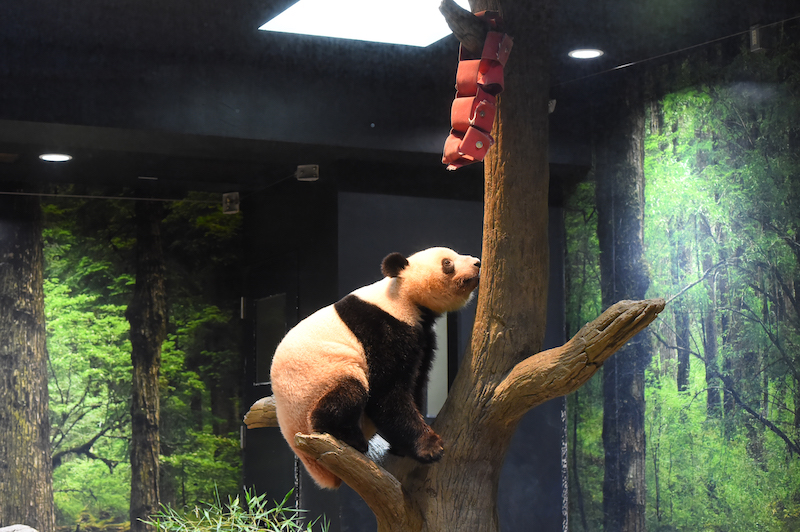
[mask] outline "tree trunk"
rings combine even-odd
[[[436,531],[452,530],[455,523],[460,530],[498,531],[496,500],[500,474],[506,451],[521,415],[503,419],[491,414],[491,398],[499,383],[517,363],[540,350],[545,331],[549,264],[548,219],[549,168],[548,163],[549,33],[551,10],[551,0],[470,1],[472,12],[491,10],[500,12],[509,34],[514,38],[514,46],[505,69],[505,90],[499,97],[493,137],[495,141],[485,160],[484,226],[482,248],[482,275],[472,339],[447,400],[433,427],[447,443],[443,460],[429,467],[405,460],[389,469],[395,473],[421,512],[425,530]]]
[[[0,313],[0,525],[24,524],[43,532],[53,532],[55,527],[51,461],[47,366],[45,335],[41,209],[38,198],[29,196],[0,196]]]
[[[644,174],[643,167],[644,106],[633,79],[621,90],[623,97],[613,105],[614,114],[602,122],[608,126],[597,143],[596,178],[597,182],[598,234],[600,245],[602,298],[604,307],[621,298],[643,298],[649,283],[643,259]],[[645,531],[645,481],[644,371],[649,361],[650,347],[646,337],[637,337],[605,364],[603,375],[604,408],[603,425],[603,440],[605,452],[605,474],[603,488],[604,530],[619,532]]]
[[[132,379],[132,434],[130,455],[132,472],[131,485],[130,519],[132,532],[146,532],[153,528],[139,521],[150,517],[159,510],[159,455],[160,451],[159,428],[159,376],[161,357],[161,346],[166,334],[166,312],[163,251],[161,246],[160,223],[163,216],[161,203],[143,201],[136,204],[137,241],[136,246],[136,282],[133,298],[125,313],[131,328],[133,374]]]

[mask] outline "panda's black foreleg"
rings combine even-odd
[[[424,420],[415,404],[414,399],[410,393],[398,391],[389,394],[379,399],[371,399],[368,403],[366,409],[367,416],[372,420],[381,436],[390,444],[390,452],[397,455],[411,457],[423,463],[429,463],[437,461],[442,457],[444,451],[442,439]]]
[[[361,417],[366,405],[368,395],[367,391],[361,382],[354,378],[345,378],[321,398],[311,413],[311,420],[312,428],[315,432],[328,433],[351,446],[362,453],[366,453],[369,445],[361,429]]]

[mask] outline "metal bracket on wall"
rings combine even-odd
[[[299,181],[317,181],[319,178],[319,165],[311,164],[313,165],[298,165],[294,177]]]
[[[240,198],[238,192],[232,192],[223,194],[222,201],[223,205],[222,206],[224,214],[235,214],[239,212]]]
[[[759,25],[755,25],[750,28],[749,32],[750,40],[750,52],[759,52],[764,50],[762,45],[761,32],[761,28]]]

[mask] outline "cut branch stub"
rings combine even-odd
[[[452,0],[442,0],[441,4],[439,9],[453,33],[465,49],[474,55],[479,55],[483,48],[484,44],[489,28],[486,22],[482,19],[477,17],[470,12],[462,8]]]
[[[253,404],[245,415],[243,420],[248,429],[268,427],[278,427],[278,424],[275,407],[275,402],[273,396],[269,396],[258,400]]]
[[[610,307],[597,318],[583,327],[575,336],[562,346],[545,351],[529,357],[515,366],[498,386],[493,395],[490,406],[494,418],[503,423],[515,422],[530,409],[550,399],[571,393],[580,387],[601,367],[603,362],[638,333],[649,325],[663,309],[665,304],[663,299],[637,301],[621,301]]]
[[[421,529],[421,516],[409,505],[400,482],[392,475],[365,455],[330,435],[317,433],[309,435],[298,433],[295,437],[295,443],[299,449],[317,459],[319,463],[339,477],[361,496],[376,516],[379,532],[401,532]]]

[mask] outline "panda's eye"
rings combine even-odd
[[[454,273],[455,269],[454,263],[449,259],[443,259],[442,262],[442,267],[443,273],[447,274],[451,274]]]

